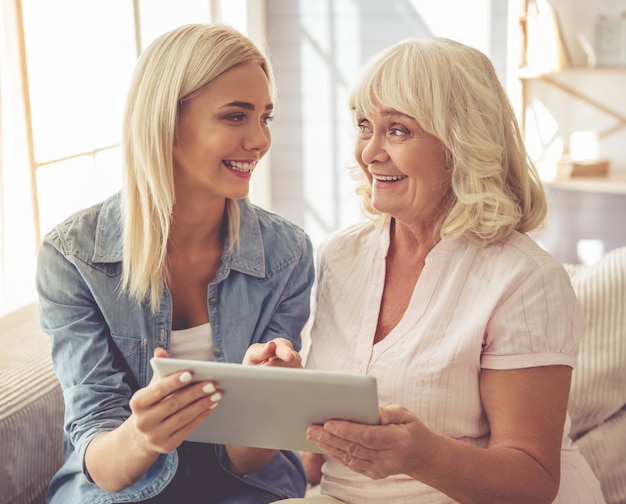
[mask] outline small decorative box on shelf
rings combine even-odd
[[[589,161],[573,160],[565,158],[558,163],[557,170],[557,177],[565,179],[575,177],[606,177],[609,175],[610,165],[610,160],[587,160]]]
[[[607,176],[587,176],[563,177],[558,176],[550,179],[543,179],[544,185],[548,188],[562,189],[568,191],[580,191],[586,193],[615,194],[617,195],[626,196],[626,169],[616,167],[612,167]]]

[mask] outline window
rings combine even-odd
[[[35,299],[34,280],[36,249],[43,235],[69,214],[106,198],[121,188],[121,155],[119,146],[123,108],[127,86],[137,57],[143,48],[160,34],[182,24],[218,20],[231,24],[254,39],[264,35],[257,25],[264,20],[257,12],[263,2],[248,0],[120,0],[113,2],[106,0],[2,0],[2,25],[0,35],[0,315]],[[247,17],[249,4],[255,8],[254,16]]]

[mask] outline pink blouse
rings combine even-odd
[[[315,297],[315,315],[306,367],[375,375],[378,382],[380,405],[402,404],[434,431],[477,446],[487,446],[489,427],[479,396],[479,376],[481,368],[512,369],[548,365],[574,366],[584,325],[579,305],[565,269],[527,236],[516,232],[504,240],[482,248],[471,246],[460,240],[442,240],[429,253],[405,314],[396,327],[380,343],[373,344],[385,276],[385,259],[389,244],[389,226],[379,230],[369,221],[335,233],[320,249]],[[403,474],[375,481],[351,471],[339,463],[328,459],[323,468],[322,492],[349,503],[453,503],[448,496]],[[580,453],[570,444],[568,417],[563,440],[562,479],[557,503],[590,504],[603,502],[597,479]]]

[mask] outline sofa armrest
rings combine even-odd
[[[52,368],[49,338],[40,330],[38,307],[35,303],[0,318],[0,440],[2,459],[0,463],[0,493],[4,502],[15,504],[25,504],[43,503],[49,481],[63,461],[62,431],[64,404],[60,386]]]

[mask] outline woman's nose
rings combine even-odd
[[[385,149],[384,138],[377,134],[373,134],[369,139],[363,141],[361,153],[361,160],[368,165],[373,164],[376,162],[382,162],[389,159],[388,153]]]
[[[271,133],[269,127],[262,124],[252,125],[251,124],[244,139],[244,148],[247,150],[256,150],[263,151],[269,149],[271,142]]]

